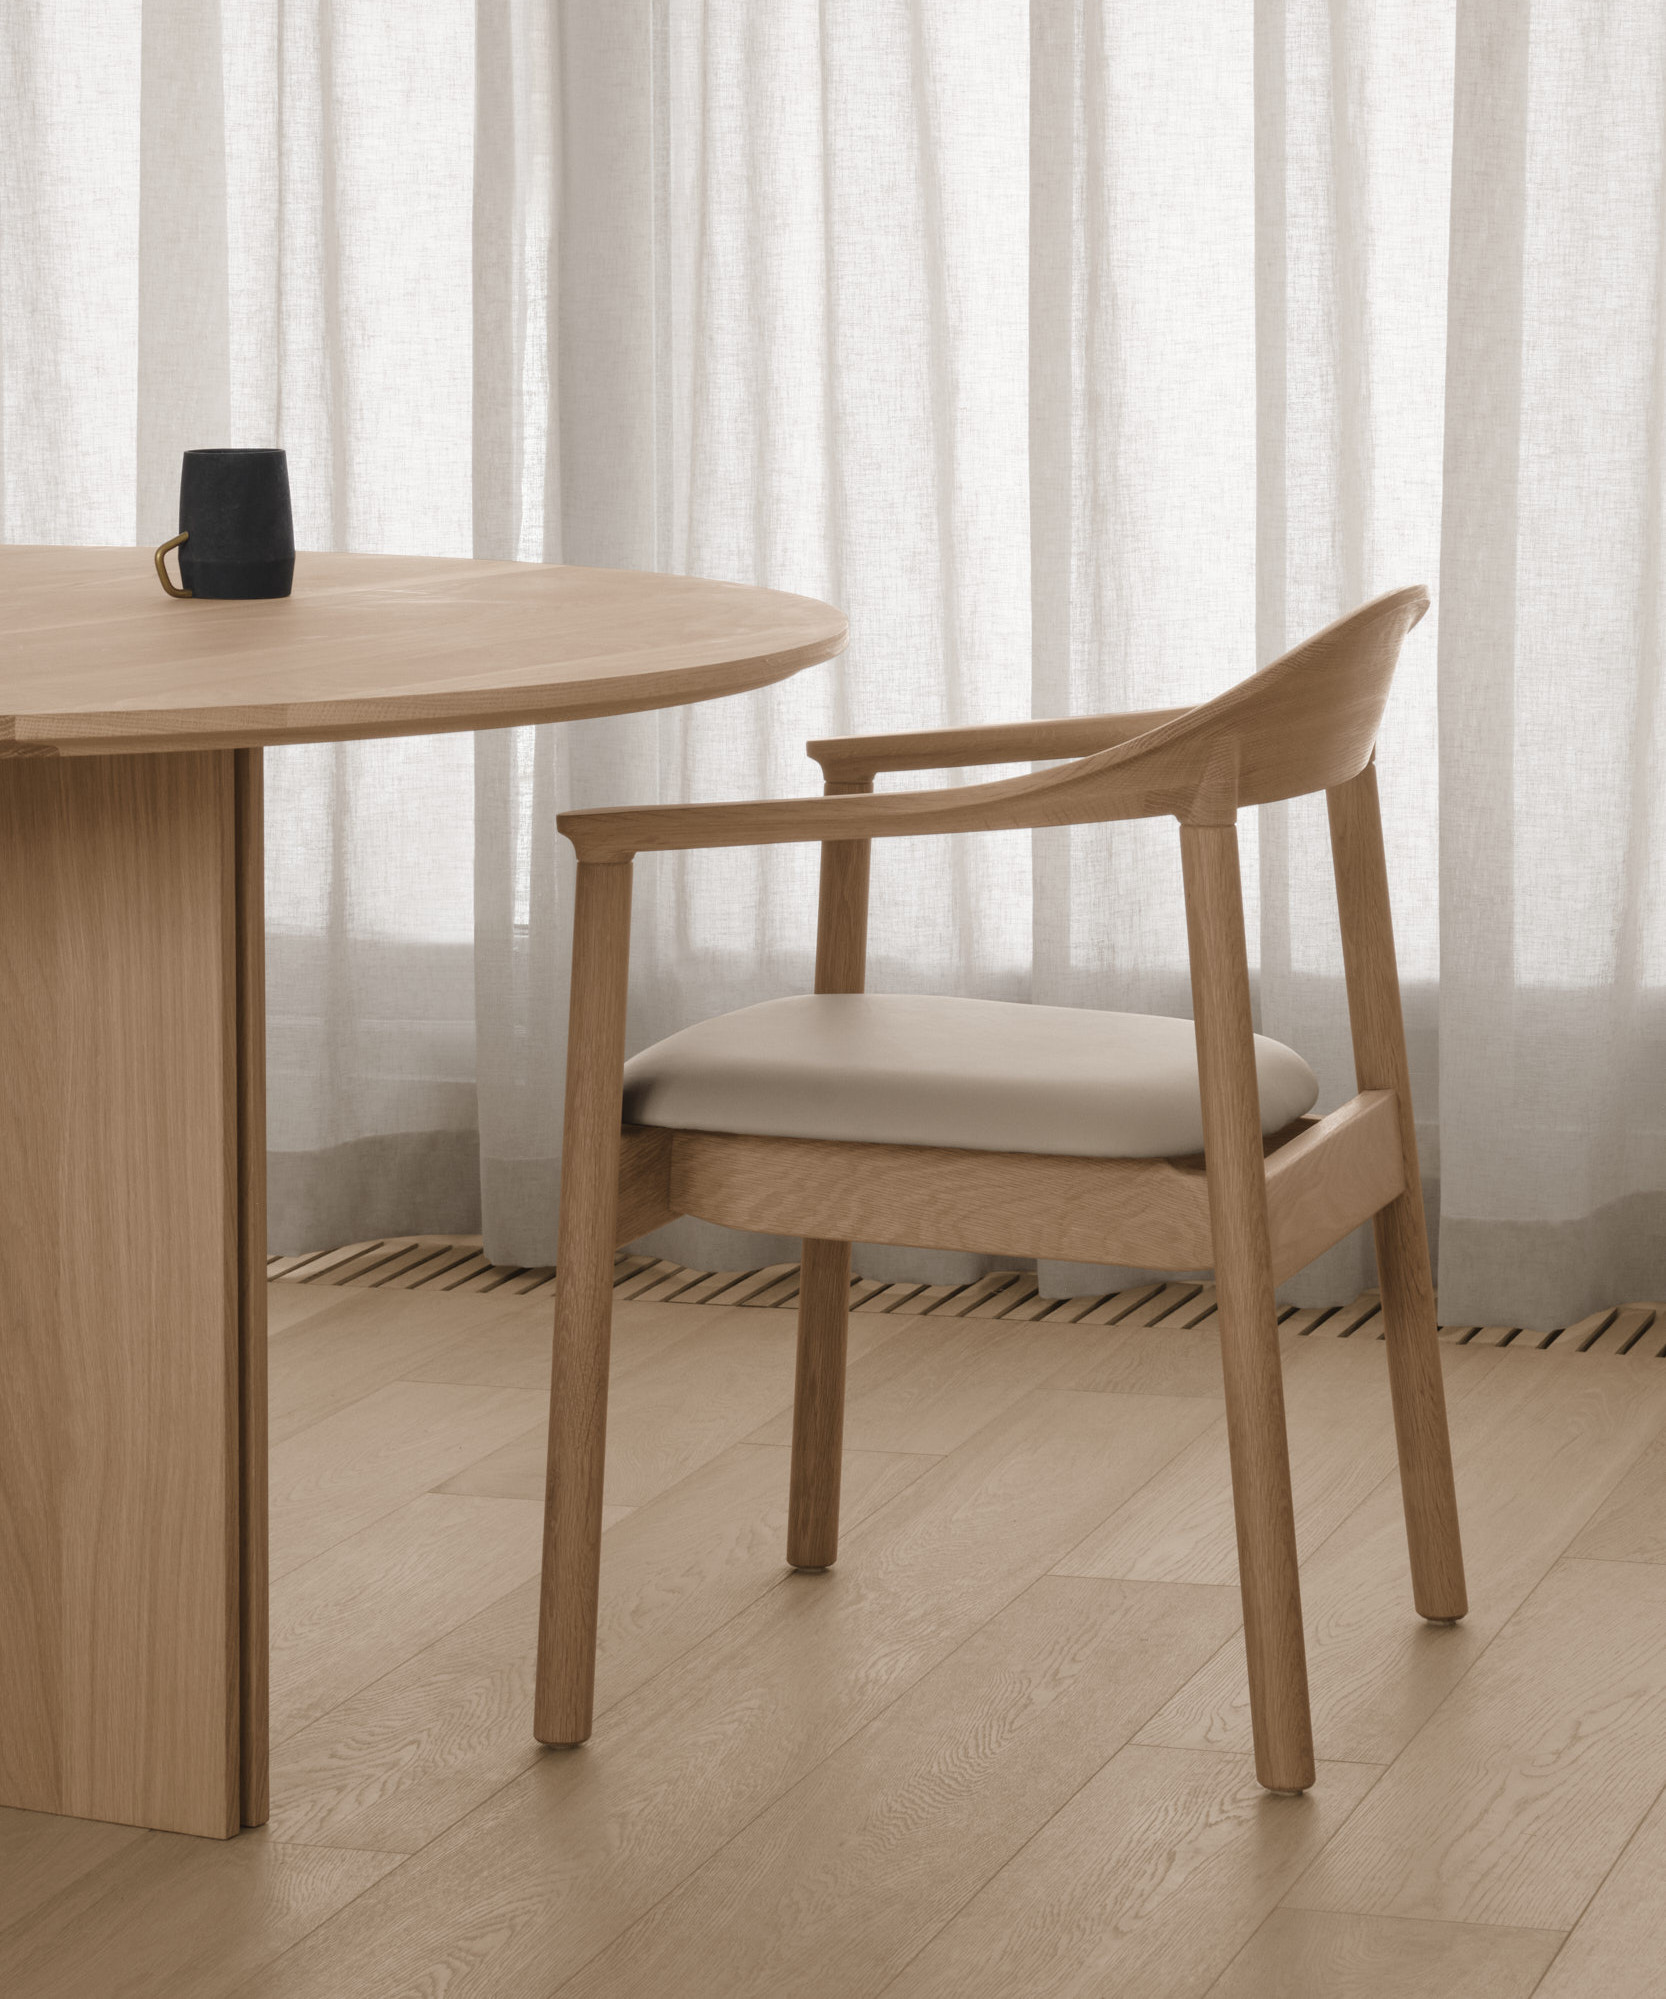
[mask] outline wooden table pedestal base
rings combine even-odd
[[[7,754],[0,748],[0,1605],[0,1804],[221,1837],[266,1818],[263,977],[260,749],[79,757]]]

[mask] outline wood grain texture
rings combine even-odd
[[[1223,1754],[1183,1754],[1150,1785],[1114,1781],[1127,1723],[1210,1651],[1244,1675],[1229,1589],[1045,1578],[1032,1563],[1157,1486],[1219,1421],[1219,1384],[1195,1399],[1162,1464],[1148,1441],[1213,1337],[1212,1288],[1184,1282],[1125,1293],[1120,1325],[980,1320],[1000,1274],[938,1299],[958,1320],[878,1315],[886,1343],[852,1366],[852,1408],[879,1434],[956,1436],[961,1475],[927,1455],[846,1453],[842,1563],[830,1576],[792,1578],[783,1567],[788,1450],[735,1444],[606,1530],[594,1747],[551,1757],[531,1738],[537,1508],[463,1534],[415,1502],[314,1560],[344,1573],[284,1635],[279,1692],[320,1668],[349,1692],[276,1746],[272,1841],[400,1862],[350,1911],[326,1872],[274,1886],[243,1857],[254,1841],[204,1842],[0,1809],[0,1958],[13,1991],[20,1961],[53,1993],[59,1962],[85,1991],[316,1993],[351,1999],[428,1987],[540,1999],[567,1978],[608,1999],[728,1985],[847,1998],[887,1984],[912,1951],[947,1985],[963,1952],[969,1989],[1380,1999],[1447,1993],[1513,1999],[1537,1978],[1559,1937],[1546,1929],[1270,1905],[1285,1809],[1338,1803],[1328,1760],[1308,1801],[1255,1800],[1242,1725]],[[1432,1628],[1410,1609],[1397,1477],[1392,1470],[1307,1561],[1316,1720],[1352,1716],[1380,1766],[1492,1655],[1486,1643],[1650,1451],[1662,1415],[1652,1364],[1614,1356],[1457,1349],[1445,1354],[1478,1594],[1467,1625]],[[1556,1656],[1589,1606],[1567,1605],[1536,1623],[1549,1649],[1536,1667],[1521,1619],[1508,1628],[1523,1676],[1573,1693],[1559,1737],[1504,1679],[1437,1773],[1461,1789],[1492,1736],[1526,1712],[1540,1753],[1512,1791],[1524,1832],[1498,1870],[1589,1879],[1599,1847],[1620,1856],[1576,1927],[1547,1994],[1655,1999],[1661,1932],[1661,1806],[1636,1825],[1636,1788],[1600,1781],[1615,1742],[1643,1766],[1666,1751],[1666,1717]],[[707,1326],[717,1374],[790,1393],[789,1312],[624,1303],[616,1307],[615,1374],[669,1377],[639,1405],[670,1433]],[[1394,1455],[1383,1346],[1366,1318],[1355,1341],[1280,1331],[1287,1349],[1298,1534],[1305,1536],[1303,1456],[1331,1420],[1382,1467]],[[541,1395],[548,1368],[547,1302],[457,1295],[439,1381]],[[338,1293],[382,1316],[373,1400],[436,1353],[433,1305],[422,1293]],[[1066,1395],[1030,1437],[1020,1362],[1059,1377],[1103,1365],[1120,1392]],[[339,1423],[341,1490],[372,1492],[391,1430]],[[304,1324],[273,1343],[275,1398],[296,1399],[287,1371],[329,1367]],[[1580,1785],[1572,1833],[1532,1787],[1553,1770]],[[7,1931],[84,1881],[87,1891],[27,1934],[30,1955],[6,1958]],[[1185,1790],[1200,1763],[1230,1775],[1213,1808]],[[479,1570],[508,1553],[507,1588],[476,1593]],[[1301,1380],[1310,1367],[1330,1372],[1303,1419]],[[1077,1413],[1101,1401],[1128,1419],[1089,1428]],[[162,1857],[130,1873],[104,1865],[139,1847]],[[1110,1848],[1110,1893],[1097,1892],[1091,1856]],[[1027,1858],[1062,1825],[1072,1834],[1034,1868]],[[955,1377],[954,1341],[966,1340],[972,1393]],[[368,1620],[393,1642],[353,1656]],[[1219,1471],[1210,1538],[1224,1526],[1225,1474]],[[404,1363],[391,1336],[401,1307],[410,1315]],[[339,1909],[329,1932],[271,1954]],[[108,1939],[121,1936],[119,1977],[106,1976]],[[1195,1350],[1168,1367],[1163,1340]],[[1407,1853],[1426,1843],[1413,1813]],[[1308,1502],[1333,1504],[1330,1476]]]
[[[760,1232],[975,1250],[993,1254],[1039,1255],[1185,1268],[1209,1262],[1207,1198],[1202,1176],[1161,1160],[1110,1160],[678,1131],[673,1134],[671,1200],[678,1212]]]
[[[1047,1379],[1052,1386],[1108,1392],[1195,1395],[1222,1399],[1218,1324],[1203,1328],[1168,1327],[1150,1328],[1083,1327],[1067,1347],[1064,1363]],[[1042,1323],[1053,1325],[1051,1316]]]
[[[876,1321],[857,1313],[851,1319],[853,1356],[848,1378],[844,1436],[848,1448],[945,1454],[959,1447],[1042,1383],[1049,1384],[1055,1363],[1094,1340],[1094,1334],[1042,1325],[1027,1330],[1021,1342],[998,1322],[883,1315],[876,1320],[889,1336],[876,1341],[869,1329]],[[780,1444],[790,1441],[789,1420],[781,1413],[748,1434],[750,1442]],[[1218,1352],[1214,1364],[1218,1389]]]
[[[1468,1606],[1438,1344],[1435,1297],[1424,1208],[1374,763],[1327,796],[1357,1088],[1392,1092],[1398,1116],[1402,1174],[1398,1198],[1376,1205],[1373,1227],[1388,1352],[1414,1596],[1420,1615],[1440,1621],[1461,1618]]]
[[[631,1243],[676,1219],[678,1211],[670,1203],[671,1134],[650,1127],[628,1126],[622,1128],[618,1183],[618,1211],[615,1221],[616,1248]]]
[[[783,679],[844,649],[847,622],[832,606],[786,593],[678,576],[491,561],[303,553],[287,600],[174,602],[158,591],[148,550],[9,546],[0,553],[0,751],[61,755],[347,739],[494,727],[659,708],[731,694]]]
[[[432,1323],[442,1328],[451,1314],[451,1335],[426,1342],[400,1366],[396,1350],[387,1356],[399,1369],[399,1378],[483,1386],[548,1390],[551,1374],[550,1306],[543,1298],[522,1302],[503,1292],[486,1296],[421,1301],[436,1315]],[[722,1333],[715,1314],[678,1303],[647,1309],[636,1301],[615,1298],[610,1369],[615,1387],[662,1353],[697,1335]],[[389,1327],[397,1326],[401,1311],[391,1293],[377,1300],[378,1313]],[[471,1308],[453,1314],[453,1305]]]
[[[1563,1941],[1559,1930],[1436,1922],[1282,1908],[1276,1909],[1210,1990],[1207,1999],[1434,1999],[1435,1994],[1464,1999],[1529,1999]]]
[[[236,1275],[239,1397],[237,1425],[239,1532],[239,1759],[240,1815],[244,1826],[264,1825],[269,1813],[268,1285],[264,1276],[267,1236],[266,1046],[263,758],[259,748],[233,754],[236,971]]]
[[[1666,1781],[1666,1571],[1649,1566],[1564,1560],[1552,1569],[1289,1897],[1293,1906],[1560,1929],[1572,1927]]]
[[[1360,1094],[1267,1156],[1265,1175],[1272,1266],[1275,1284],[1284,1282],[1399,1195],[1404,1185],[1398,1105],[1392,1092],[1376,1090]]]
[[[1570,1555],[1595,1559],[1666,1564],[1666,1436],[1661,1437],[1636,1460],[1567,1551]]]
[[[271,1470],[271,1506],[275,1542],[272,1575],[283,1576],[445,1481],[471,1463],[533,1427],[547,1414],[543,1396],[531,1391],[396,1380],[285,1441],[274,1451]]]
[[[267,1286],[266,1321],[269,1343],[320,1313],[344,1303],[344,1295],[327,1286],[305,1287],[299,1284],[278,1284],[270,1281]]]
[[[1170,815],[1192,824],[1229,824],[1237,809],[1336,786],[1357,775],[1369,761],[1402,639],[1427,609],[1427,592],[1413,587],[1371,601],[1212,700],[1109,749],[1040,773],[979,785],[865,796],[601,809],[560,814],[557,823],[583,861],[620,861],[638,852],[811,841],[833,842],[1082,823]]]
[[[842,1445],[844,1432],[851,1246],[848,1241],[829,1242],[811,1238],[803,1243],[803,1270],[797,1320],[797,1349],[793,1413],[791,1493],[787,1546],[787,1562],[797,1570],[821,1571],[837,1559]]]
[[[1395,1465],[1393,1442],[1382,1419],[1388,1393],[1386,1360],[1381,1342],[1303,1343],[1286,1356],[1284,1384],[1297,1547],[1303,1561],[1367,1499]],[[1237,1561],[1225,1422],[1205,1433],[1058,1565],[1058,1573],[1218,1584],[1236,1581]]]
[[[1181,843],[1228,1440],[1256,1764],[1262,1782],[1272,1789],[1301,1791],[1313,1782],[1314,1766],[1266,1183],[1235,826],[1182,826]]]
[[[830,1965],[844,1994],[880,1993],[918,1951],[1110,1758],[1181,1673],[1235,1628],[1235,1591],[1043,1578],[824,1762],[589,1964],[565,1989],[572,1999],[673,1990],[683,1999],[771,1999],[826,1990]]]
[[[1540,1999],[1653,1999],[1661,1990],[1661,1968],[1666,1961],[1666,1799],[1665,1794],[1654,1805],[1583,1912],[1536,1993]]]
[[[34,759],[0,764],[0,1177],[9,1203],[0,1246],[0,1601],[0,1802],[225,1837],[239,1824],[239,1415],[235,778],[229,753],[65,765]]]
[[[1639,1376],[1626,1360],[1460,1349],[1445,1349],[1459,1489],[1474,1584],[1470,1615],[1458,1626],[1427,1625],[1410,1612],[1409,1572],[1398,1477],[1390,1476],[1314,1553],[1303,1569],[1316,1748],[1321,1756],[1389,1763],[1482,1656],[1485,1647],[1659,1431],[1666,1408],[1666,1383]],[[1141,1739],[1179,1746],[1245,1748],[1250,1740],[1242,1664],[1233,1647],[1224,1651],[1143,1730]],[[1483,1373],[1459,1396],[1457,1386],[1477,1369]]]
[[[845,1539],[839,1566],[824,1576],[793,1576],[602,1717],[592,1750],[544,1758],[308,1940],[250,1992],[302,1999],[417,1983],[437,1960],[448,1965],[448,1999],[548,1993],[713,1853],[786,1788],[883,1710],[1045,1571],[1057,1555],[1212,1417],[1213,1404],[1044,1393],[1033,1395],[924,1474]],[[561,1863],[551,1866],[551,1834],[560,1838]]]
[[[91,1994],[143,1995],[148,1999],[222,1999],[393,1867],[392,1856],[286,1847],[254,1834],[221,1846],[150,1834],[80,1879],[0,1937],[0,1987],[15,1999],[84,1999]]]
[[[533,1502],[425,1493],[283,1576],[273,1585],[273,1743],[279,1744],[537,1574],[540,1508]],[[534,1629],[528,1625],[522,1642],[530,1646]]]
[[[872,843],[865,840],[825,842],[821,849],[815,987],[817,993],[857,993],[864,990]],[[827,796],[861,796],[872,792],[871,778],[860,778],[845,783],[831,778],[824,788]]]
[[[542,1757],[526,1723],[532,1698],[537,1586],[533,1581],[500,1598],[279,1746],[275,1760],[277,1805],[273,1829],[286,1839],[415,1852]],[[744,1445],[723,1452],[606,1531],[598,1631],[597,1712],[603,1715],[780,1585],[788,1492],[788,1452]],[[846,1526],[854,1527],[916,1482],[936,1461],[928,1457],[851,1452],[843,1467]]]
[[[795,1569],[824,1570],[836,1560],[839,1536],[841,1459],[845,1418],[851,1279],[851,1242],[814,1235],[803,1237],[799,1283],[788,1560]],[[860,993],[865,983],[870,855],[869,842],[825,843],[821,851],[815,984],[817,993]],[[871,790],[871,780],[828,784],[831,793]]]
[[[1079,758],[1119,745],[1190,714],[1189,708],[1174,708],[1123,714],[1044,719],[882,735],[814,740],[806,744],[806,754],[822,767],[829,795],[838,784],[869,789],[876,774],[909,770],[958,768]]]
[[[887,1999],[1088,1999],[1091,1994],[1145,1994],[1180,1999],[1203,1993],[1378,1777],[1375,1769],[1327,1764],[1311,1797],[1271,1797],[1260,1787],[1249,1759],[1132,1747],[1121,1750],[939,1934],[889,1987]]]
[[[0,1807],[0,1935],[94,1869],[146,1836],[141,1830],[131,1827]]]
[[[603,1495],[608,1505],[638,1507],[728,1447],[753,1435],[789,1442],[795,1359],[792,1318],[738,1310],[701,1314],[680,1339],[652,1346],[652,1365],[627,1365],[614,1373],[610,1385]],[[544,1490],[544,1454],[539,1437],[530,1430],[448,1481],[446,1489],[509,1497],[540,1497]],[[865,1322],[850,1338],[851,1353],[861,1355],[893,1337],[898,1328],[882,1318]],[[621,1304],[615,1314],[652,1318],[654,1309]]]
[[[552,1375],[535,1732],[545,1743],[571,1745],[587,1739],[591,1722],[608,1389],[614,1252],[617,1243],[620,1141],[619,1082],[624,1057],[632,877],[631,866],[585,864],[577,870]]]
[[[548,1387],[549,1309],[496,1295],[463,1299],[361,1291],[326,1292],[332,1306],[285,1332],[273,1344],[273,1355],[283,1348],[284,1365],[274,1365],[269,1387],[271,1441],[273,1448],[373,1391],[401,1378],[460,1380],[480,1385]],[[515,1360],[523,1363],[530,1344],[528,1328],[536,1320],[540,1358],[521,1375],[506,1367],[498,1379],[486,1372],[487,1357],[508,1346]],[[479,1348],[483,1357],[466,1368],[446,1364],[462,1345]],[[498,1320],[513,1321],[515,1338],[500,1341],[495,1328]]]
[[[1207,1188],[1200,1163],[1161,1159],[1102,1159],[678,1131],[671,1135],[670,1211],[753,1231],[1178,1269],[1212,1266],[1214,1253]],[[1400,1182],[1394,1102],[1380,1093],[1356,1099],[1270,1152],[1265,1171],[1276,1273],[1280,1282],[1371,1215],[1373,1200],[1391,1199]]]
[[[1124,1322],[1108,1325],[1083,1319],[1055,1322],[1051,1316],[1042,1323],[1050,1330],[1062,1330],[1066,1322],[1077,1328],[1065,1347],[1065,1361],[1047,1380],[1048,1386],[1116,1393],[1224,1397],[1219,1351],[1219,1325],[1212,1305],[1205,1323],[1191,1327],[1166,1321],[1156,1326]],[[1280,1348],[1289,1356],[1303,1345],[1298,1328],[1306,1314],[1293,1313],[1279,1321]]]

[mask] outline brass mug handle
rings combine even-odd
[[[168,575],[164,558],[169,551],[180,546],[188,539],[188,530],[159,546],[153,554],[158,577],[165,591],[171,596],[179,598],[191,598],[194,594],[190,589],[175,586]]]

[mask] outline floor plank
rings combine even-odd
[[[1077,1325],[1064,1364],[1046,1379],[1048,1386],[1088,1391],[1223,1397],[1218,1321],[1213,1310],[1214,1287],[1204,1287],[1192,1301],[1155,1326],[1129,1323],[1108,1326],[1089,1321]],[[1280,1324],[1280,1343],[1288,1366],[1308,1345],[1298,1334],[1303,1315],[1292,1314]],[[1204,1307],[1204,1324],[1185,1323],[1200,1306]],[[1134,1319],[1145,1316],[1135,1309]]]
[[[1666,1962],[1666,1797],[1656,1803],[1578,1921],[1538,1991],[1537,1999],[1659,1999]]]
[[[905,1318],[889,1315],[862,1319],[860,1326],[890,1328],[892,1336],[876,1349],[853,1357],[847,1379],[845,1439],[848,1448],[942,1454],[951,1451],[1046,1378],[1067,1350],[1066,1330],[1034,1325],[1021,1341],[1001,1321],[944,1316]],[[790,1403],[750,1436],[753,1442],[778,1445],[791,1443],[792,1419]]]
[[[887,1989],[887,1999],[1041,1999],[1114,1994],[1117,1999],[1189,1999],[1204,1992],[1380,1775],[1373,1767],[1321,1764],[1315,1789],[1304,1797],[1276,1797],[1260,1789],[1248,1758],[1130,1746],[1119,1753],[967,1905]]]
[[[610,1384],[604,1487],[609,1504],[640,1506],[731,1446],[750,1436],[755,1441],[790,1440],[797,1329],[794,1314],[689,1307],[692,1330],[613,1373]],[[448,1492],[542,1499],[545,1487],[547,1417],[444,1484]],[[850,1350],[858,1365],[868,1350],[894,1341],[905,1324],[882,1316],[852,1323]],[[847,1430],[847,1448],[893,1449],[871,1443]],[[788,1412],[781,1426],[765,1422],[781,1411]]]
[[[0,1807],[0,1934],[86,1874],[148,1835],[136,1828]]]
[[[1568,1550],[1569,1554],[1595,1559],[1666,1563],[1666,1433],[1636,1460]]]
[[[543,1997],[811,1769],[951,1653],[1215,1416],[1212,1402],[1037,1392],[937,1464],[848,1538],[838,1567],[824,1576],[793,1576],[606,1715],[587,1748],[542,1759],[298,1948],[255,1992],[334,1999],[374,1980],[396,1991],[444,1954],[448,1999]]]
[[[1433,1999],[1528,1999],[1564,1939],[1560,1931],[1404,1919],[1281,1908],[1275,1910],[1208,1993],[1208,1999]],[[1599,1988],[1591,1987],[1587,1999],[1595,1999]]]
[[[533,1424],[547,1422],[547,1396],[527,1391],[396,1380],[278,1444],[271,1453],[271,1574],[276,1579],[401,1507]]]
[[[495,1302],[497,1293],[478,1298],[471,1296],[452,1301],[453,1305],[473,1306],[481,1321],[453,1331],[452,1337],[414,1359],[407,1373],[411,1379],[548,1392],[553,1338],[553,1307],[542,1297]],[[645,1306],[615,1297],[613,1312],[610,1373],[615,1382],[653,1361],[659,1353],[710,1326],[714,1313],[683,1304]]]
[[[1666,1782],[1666,1568],[1569,1560],[1558,1563],[1386,1775],[1372,1796],[1288,1897],[1292,1906],[1528,1927],[1571,1928]]]
[[[1666,1380],[1641,1379],[1627,1359],[1442,1348],[1450,1386],[1476,1367],[1489,1370],[1483,1383],[1451,1400],[1451,1425],[1470,1600],[1469,1616],[1454,1628],[1428,1625],[1413,1613],[1397,1474],[1390,1474],[1302,1567],[1302,1585],[1316,1746],[1331,1760],[1389,1762],[1442,1701],[1650,1442],[1666,1417]],[[1144,1743],[1248,1750],[1250,1732],[1242,1646],[1229,1645],[1140,1734]]]
[[[832,1963],[842,1999],[878,1993],[954,1913],[1101,1767],[1184,1674],[1237,1625],[1236,1591],[1044,1577],[786,1794],[562,1988],[565,1999],[598,1999],[627,1992],[675,1992],[682,1999],[782,1999],[826,1993]]]
[[[505,1596],[278,1747],[273,1760],[273,1828],[287,1839],[415,1851],[545,1755],[530,1733],[538,1592],[536,1580]],[[602,1715],[784,1580],[788,1452],[739,1444],[633,1514],[604,1539],[598,1640],[597,1711]],[[844,1462],[843,1510],[847,1537],[869,1515],[911,1485],[935,1459],[852,1452]]]
[[[289,1847],[254,1832],[227,1843],[150,1833],[87,1874],[0,1936],[0,1989],[11,1999],[102,1999],[222,1999],[398,1864],[393,1856]]]
[[[1285,1400],[1299,1552],[1304,1561],[1397,1465],[1384,1346],[1378,1342],[1332,1341],[1306,1343],[1285,1359]],[[1225,1419],[1206,1432],[1057,1565],[1057,1573],[1226,1585],[1237,1583],[1237,1551]],[[1454,1392],[1474,1385],[1484,1368],[1455,1369]]]
[[[542,1507],[537,1503],[425,1494],[279,1579],[272,1588],[272,1740],[278,1743],[538,1573],[541,1551]]]
[[[1047,1379],[1055,1387],[1101,1392],[1175,1394],[1223,1399],[1218,1328],[1076,1326],[1070,1328],[1076,1335],[1062,1365]]]
[[[269,1340],[277,1341],[320,1313],[339,1305],[347,1294],[324,1285],[310,1286],[299,1283],[268,1284],[267,1320]]]
[[[276,1444],[395,1380],[422,1377],[420,1370],[430,1354],[454,1347],[462,1337],[474,1341],[517,1303],[493,1298],[449,1299],[431,1294],[343,1290],[330,1292],[333,1304],[290,1329],[271,1345],[269,1394],[271,1435]]]

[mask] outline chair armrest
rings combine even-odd
[[[1187,707],[1122,714],[1050,719],[872,736],[824,739],[807,743],[807,755],[820,764],[828,781],[863,780],[884,772],[1077,758],[1120,745],[1190,712]]]
[[[881,838],[1022,829],[1172,814],[1204,823],[1229,823],[1236,809],[1236,757],[1217,755],[1213,737],[1199,741],[1218,703],[1199,710],[1178,709],[1163,727],[1149,716],[1019,726],[1026,744],[1039,740],[1031,731],[1050,731],[1042,755],[1060,755],[1060,731],[1130,724],[1121,740],[1070,761],[992,782],[876,795],[863,788],[817,798],[597,809],[559,814],[556,824],[583,862],[623,862],[638,852],[805,842],[847,842]],[[1019,730],[986,732],[1011,741]]]
[[[877,795],[862,793],[813,798],[593,809],[558,814],[557,830],[571,842],[581,862],[626,861],[639,852],[852,840],[1007,828],[1052,822],[1043,802],[1032,796],[1039,778],[1028,775],[989,784]]]

